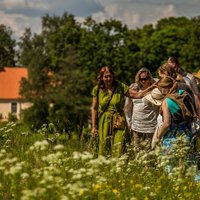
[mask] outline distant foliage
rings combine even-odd
[[[198,70],[200,65],[199,54],[200,56],[200,25],[200,17],[190,18],[182,17],[176,18],[172,17],[159,20],[155,26],[149,24],[140,29],[133,30],[124,25],[118,20],[111,19],[98,23],[90,17],[86,18],[83,24],[78,23],[73,15],[65,13],[61,16],[53,16],[47,15],[42,18],[42,32],[39,34],[32,34],[30,29],[26,29],[19,43],[19,61],[23,66],[27,66],[29,73],[29,80],[23,80],[21,92],[25,99],[33,103],[35,109],[39,111],[41,109],[40,104],[41,101],[48,105],[46,109],[45,116],[40,117],[40,112],[27,112],[28,118],[32,119],[32,114],[35,118],[44,119],[41,123],[45,121],[52,121],[56,124],[60,124],[60,129],[67,127],[74,129],[81,127],[87,124],[89,119],[90,113],[91,98],[90,93],[92,88],[95,84],[97,70],[104,65],[109,65],[113,67],[116,73],[116,78],[127,84],[131,83],[137,71],[142,67],[148,68],[156,77],[156,69],[170,56],[174,56],[178,57],[182,66],[189,72],[193,72]],[[37,124],[36,120],[31,121]]]

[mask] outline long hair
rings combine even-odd
[[[168,93],[169,94],[178,92],[177,91],[177,83],[172,77],[166,76],[164,77],[162,77],[157,83],[158,88],[160,91],[160,89],[165,87],[169,87],[170,89]]]
[[[139,79],[140,75],[142,72],[146,72],[149,77],[151,81],[151,85],[152,84],[155,82],[151,73],[149,69],[148,71],[148,69],[144,67],[145,68],[141,68],[137,73],[135,77],[135,83],[137,83],[138,87],[141,88],[141,84]]]
[[[177,77],[177,73],[173,67],[169,64],[167,63],[165,63],[161,65],[157,70],[157,72],[160,72],[162,74],[167,74],[167,76],[169,76],[173,78],[174,79],[178,78]]]
[[[100,69],[98,73],[97,78],[99,88],[104,89],[105,89],[105,85],[103,80],[103,76],[106,71],[108,71],[112,74],[113,78],[113,84],[112,82],[113,85],[116,84],[114,71],[112,67],[108,66],[105,66],[101,68]]]

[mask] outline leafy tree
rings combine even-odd
[[[42,33],[39,35],[31,35],[30,30],[26,30],[24,36],[20,44],[21,50],[21,61],[24,65],[28,65],[29,75],[29,80],[23,80],[23,84],[22,93],[24,97],[32,102],[34,106],[34,109],[39,111],[43,105],[47,106],[44,113],[43,118],[43,122],[49,121],[54,122],[60,130],[69,130],[69,127],[74,127],[78,124],[82,124],[87,120],[86,116],[88,110],[85,106],[88,98],[85,94],[84,83],[85,77],[79,66],[78,51],[78,47],[80,36],[80,25],[75,21],[74,16],[64,13],[64,15],[60,17],[56,16],[50,17],[52,16],[47,15],[42,18]],[[33,112],[34,115],[42,113],[39,112]],[[34,125],[41,124],[36,121],[35,120]],[[29,113],[29,117],[33,114]],[[40,117],[37,118],[42,121]]]
[[[96,73],[99,68],[106,65],[114,67],[117,78],[123,82],[129,84],[138,70],[142,67],[147,67],[151,72],[155,73],[157,68],[170,56],[174,56],[178,57],[183,67],[189,71],[193,71],[199,69],[199,39],[200,31],[199,26],[200,22],[199,17],[189,19],[184,17],[176,18],[173,17],[160,20],[155,26],[149,24],[140,29],[133,30],[129,29],[119,21],[111,19],[98,23],[90,17],[86,18],[84,24],[79,24],[71,14],[65,13],[61,16],[49,16],[48,14],[42,18],[42,32],[37,35],[32,35],[31,30],[27,28],[21,40],[20,45],[20,62],[29,69],[29,80],[23,80],[22,94],[25,98],[33,103],[32,110],[26,115],[29,120],[34,118],[33,122],[37,127],[42,123],[53,122],[60,131],[69,131],[74,128],[83,126],[87,121],[90,114],[90,108],[91,100],[90,93],[96,78]]]
[[[20,60],[21,64],[27,67],[28,71],[28,79],[23,79],[22,82],[21,93],[24,98],[33,104],[33,107],[29,108],[27,112],[24,112],[24,117],[25,121],[34,126],[34,128],[40,128],[39,126],[44,123],[47,123],[48,111],[47,113],[49,102],[48,93],[49,79],[48,72],[49,70],[47,66],[49,62],[48,57],[45,50],[45,41],[41,35],[32,35],[30,29],[26,29],[24,34],[21,38],[21,42],[19,42],[20,52]]]
[[[5,25],[1,24],[0,27],[0,71],[3,67],[8,66],[15,66],[15,50],[14,50],[16,42],[13,38],[12,40],[12,33],[13,33],[10,28],[6,27]]]

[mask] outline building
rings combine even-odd
[[[27,108],[31,106],[31,104],[23,100],[20,94],[20,82],[22,78],[28,78],[28,72],[26,68],[12,67],[5,67],[3,71],[0,72],[0,119],[3,121],[7,121],[9,116],[9,113],[15,115],[19,120],[20,118],[20,114],[22,110]]]

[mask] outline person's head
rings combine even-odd
[[[98,84],[100,88],[105,89],[106,86],[110,86],[114,84],[115,82],[115,78],[113,69],[109,66],[105,66],[103,67],[99,70],[99,72],[97,77],[98,81]]]
[[[177,75],[177,73],[173,67],[169,64],[167,63],[165,63],[161,65],[157,70],[159,77],[161,77],[161,78],[165,76],[169,76],[173,78],[174,79],[176,79]]]
[[[173,93],[177,92],[177,84],[175,80],[171,77],[167,76],[163,77],[157,82],[157,84],[158,88],[163,95],[167,95],[169,93]]]
[[[135,83],[137,83],[139,87],[139,88],[144,89],[145,89],[151,85],[155,82],[150,71],[146,68],[141,68],[143,69],[140,69],[137,73],[135,77]]]
[[[168,61],[168,64],[172,66],[175,70],[175,71],[179,73],[180,71],[180,64],[177,58],[175,57],[169,57],[167,63]]]

